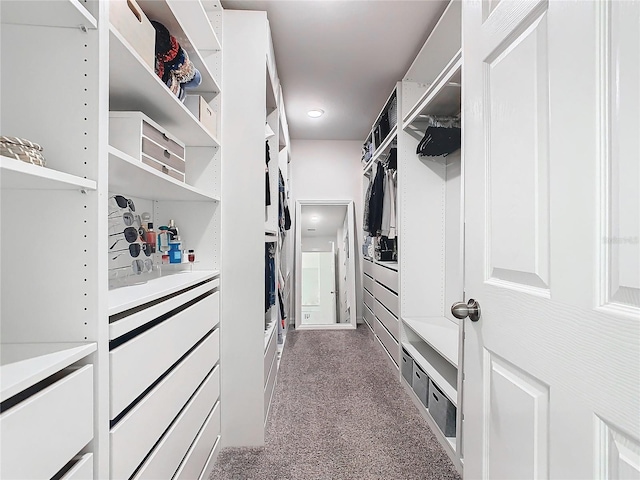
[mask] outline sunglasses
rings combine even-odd
[[[128,249],[117,250],[112,253],[123,252],[111,258],[114,260],[128,251],[131,256],[135,258],[139,256],[142,251],[148,258],[152,252],[151,245],[145,243],[141,244],[137,243],[130,244]]]
[[[131,266],[119,267],[114,268],[109,271],[116,271],[131,268],[134,274],[139,275],[143,273],[153,271],[153,263],[151,259],[147,259],[143,260],[139,259],[132,260]]]
[[[122,214],[122,219],[125,225],[126,226],[130,226],[134,224],[135,219],[134,215],[130,212],[126,212]],[[114,220],[117,219],[111,216],[120,212],[114,212],[108,216],[110,219]]]
[[[130,226],[125,228],[123,232],[114,233],[109,235],[110,237],[113,236],[124,234],[124,239],[129,243],[133,243],[138,239],[139,235],[138,229]],[[122,238],[117,240],[109,248],[110,250],[114,248],[117,243],[122,240]]]
[[[117,205],[121,208],[127,208],[127,207],[133,212],[135,212],[135,206],[133,201],[121,195],[115,195],[108,198],[112,199],[111,198],[115,199]]]

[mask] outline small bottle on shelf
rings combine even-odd
[[[189,249],[191,250],[188,250],[188,261],[191,263],[195,262],[195,252],[193,249]]]
[[[149,222],[147,225],[146,239],[146,243],[150,245],[151,253],[155,253],[156,251],[156,245],[157,235],[155,231],[153,229],[153,223]]]

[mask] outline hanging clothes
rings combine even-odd
[[[266,155],[265,178],[265,194],[266,196],[265,201],[265,205],[267,206],[271,205],[271,194],[270,190],[269,171],[270,153],[269,144],[266,140]]]
[[[291,228],[291,221],[290,214],[286,198],[285,185],[282,173],[279,168],[279,226],[281,233],[285,234],[283,233]]]
[[[269,310],[275,304],[276,298],[276,279],[275,256],[275,244],[270,242],[271,243],[265,243],[265,312]]]
[[[373,184],[373,178],[369,176],[369,184],[366,192],[364,204],[363,223],[363,229],[365,233],[369,234],[370,215],[369,206],[371,195],[372,188]]]
[[[384,195],[384,186],[385,170],[383,165],[379,161],[377,168],[375,179],[374,178],[369,205],[369,232],[372,236],[376,236],[380,230],[382,222],[383,199]]]

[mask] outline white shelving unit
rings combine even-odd
[[[221,222],[221,128],[211,133],[162,82],[127,40],[131,38],[114,27],[110,2],[103,0],[4,1],[0,4],[2,63],[0,90],[2,134],[26,138],[43,146],[47,167],[40,167],[0,156],[0,183],[2,226],[2,260],[0,344],[2,478],[98,478],[145,477],[160,466],[164,476],[179,472],[194,478],[206,478],[220,448],[219,313]],[[220,119],[222,83],[222,9],[217,1],[140,1],[141,9],[165,24],[180,41],[203,76],[202,84],[192,92],[202,95]],[[153,271],[125,278],[110,290],[109,273],[115,262],[130,263],[129,255],[106,255],[123,220],[111,198],[115,193],[136,200],[138,216],[146,211],[157,228],[174,218],[187,247],[196,250],[197,262],[159,267],[153,256]],[[168,177],[109,145],[109,111],[141,111],[186,145],[185,183]],[[43,239],[43,247],[25,250],[24,237]],[[42,72],[65,72],[63,88]],[[26,77],[17,76],[7,64],[19,69]]]
[[[451,315],[450,308],[453,303],[463,299],[463,238],[462,185],[463,169],[460,150],[445,157],[419,157],[415,151],[427,128],[427,116],[456,116],[461,114],[461,2],[455,0],[450,2],[402,81],[401,123],[402,127],[398,134],[399,222],[402,228],[399,247],[401,323],[401,347],[444,394],[456,412],[456,435],[446,437],[432,415],[430,404],[425,406],[415,393],[410,382],[400,375],[401,381],[459,471],[462,472],[463,458],[461,405],[462,401],[462,329],[458,320]]]

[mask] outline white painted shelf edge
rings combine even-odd
[[[408,113],[403,120],[403,129],[407,129],[410,125],[416,121],[421,114],[428,106],[442,91],[445,87],[450,86],[449,82],[460,70],[462,66],[462,52],[460,49],[445,67],[412,108],[410,108]],[[460,88],[458,85],[457,89],[459,92]]]
[[[445,380],[444,377],[431,366],[418,351],[414,346],[407,342],[402,342],[402,347],[410,354],[413,359],[445,394],[453,404],[457,407],[457,390]]]
[[[396,138],[398,127],[396,123],[380,146],[376,149],[372,157],[372,162],[378,160],[382,153],[389,148],[394,139]]]
[[[23,391],[97,350],[97,343],[38,343],[36,344],[0,344],[0,402]]]
[[[95,181],[75,176],[46,167],[42,167],[4,156],[0,156],[0,176],[3,189],[59,190],[74,190],[78,189],[91,190],[96,190],[97,184]]]
[[[277,320],[275,320],[270,323],[268,327],[265,331],[264,338],[265,336],[264,343],[264,351],[266,352],[267,348],[272,336],[274,333],[276,328],[275,328],[277,324]]]
[[[24,2],[1,2],[2,18],[2,23],[11,24],[46,26],[56,27],[77,28],[82,25],[88,29],[93,30],[97,28],[97,20],[93,16],[82,4],[79,0],[65,0],[56,2],[40,2],[39,4],[33,3],[34,9],[26,13],[24,7]]]
[[[219,202],[220,198],[215,195],[168,176],[134,158],[112,146],[108,146],[111,190],[134,194],[138,197],[153,200],[214,201]],[[121,171],[116,173],[117,169]]]
[[[199,283],[206,280],[211,279],[219,275],[219,271],[216,270],[205,271],[181,272],[150,280],[144,284],[127,286],[113,289],[108,292],[108,315],[111,316],[146,303],[171,294]]]
[[[459,332],[459,326],[450,320],[444,317],[423,317],[419,318],[402,318],[403,322],[447,361],[457,368],[458,364]]]

